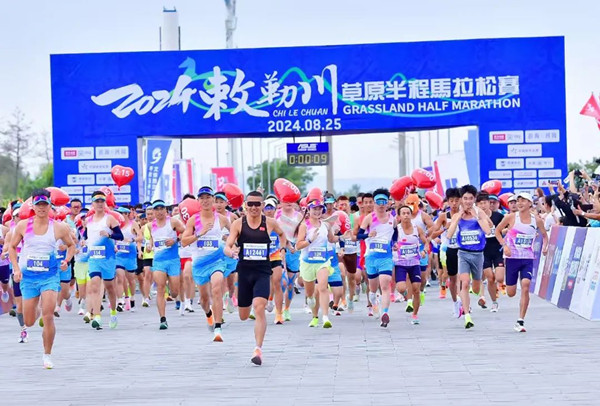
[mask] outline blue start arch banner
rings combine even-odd
[[[76,195],[88,195],[95,187],[113,183],[108,173],[114,164],[137,167],[137,137],[217,137],[326,135],[474,125],[479,127],[479,173],[482,182],[492,178],[502,180],[507,190],[530,190],[566,175],[566,123],[564,65],[564,38],[546,37],[306,47],[56,55],[51,55],[53,127],[56,184]],[[120,202],[137,201],[137,176],[131,188],[121,192]]]

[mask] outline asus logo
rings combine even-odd
[[[303,144],[299,144],[297,148],[297,151],[300,152],[316,152],[317,150],[317,144],[315,143],[305,143]]]

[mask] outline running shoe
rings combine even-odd
[[[123,312],[124,310],[124,304],[119,302],[116,307],[117,312]]]
[[[445,287],[441,287],[440,289],[440,293],[439,298],[441,299],[445,299],[446,297],[446,289]]]
[[[337,316],[341,316],[342,314],[340,310],[342,309],[338,309],[334,311],[334,315]]]
[[[95,316],[91,323],[92,328],[96,329],[97,330],[101,330],[102,328],[102,324],[101,317],[99,316]]]
[[[499,308],[499,307],[497,302],[493,302],[491,307],[490,312],[495,313],[497,313]]]
[[[424,291],[420,293],[420,304],[421,306],[424,305],[425,299],[426,296]]]
[[[483,309],[487,309],[485,297],[481,296],[478,301],[478,305]]]
[[[83,319],[86,324],[91,322],[90,321],[92,320],[92,316],[91,316],[90,312],[86,312],[84,317],[83,318]]]
[[[351,300],[349,300],[348,303],[348,310],[351,314],[354,310],[354,302]]]
[[[13,317],[16,317],[16,308],[14,307],[9,311],[9,315]]]
[[[413,303],[412,299],[408,299],[410,300],[407,300],[407,305],[405,309],[406,312],[408,313],[412,313],[414,309],[413,304]]]
[[[431,285],[430,280],[427,280],[426,283],[426,287],[431,287]]]
[[[118,323],[117,315],[111,315],[109,323],[109,327],[112,329],[114,329],[117,327]]]
[[[300,289],[296,286],[294,286],[294,290],[295,294],[299,295],[300,293]]]
[[[179,314],[180,316],[184,316],[185,314],[185,305],[182,303],[181,303],[178,310],[179,310]]]
[[[455,301],[457,302],[453,302],[453,315],[455,318],[459,318],[461,317],[460,313],[461,305],[460,301]]]
[[[249,317],[251,320],[255,320],[255,316],[254,311],[252,308],[249,316]]]
[[[208,327],[208,330],[212,332],[214,329],[214,317],[212,314],[211,316],[206,318],[207,323]]]
[[[26,329],[24,327],[21,331],[20,336],[19,343],[27,343],[28,341],[28,334]]]
[[[9,295],[8,291],[3,291],[2,295],[1,296],[1,300],[3,303],[7,303],[9,299]]]
[[[213,341],[216,342],[223,342],[223,340],[221,332],[221,328],[220,327],[214,329],[214,336]]]
[[[389,315],[386,311],[381,317],[381,322],[380,326],[386,328],[388,325],[390,321]]]
[[[142,307],[147,307],[145,308],[149,307],[149,304],[147,299],[143,299],[142,303]]]
[[[168,324],[166,320],[162,322],[160,322],[159,328],[160,330],[164,330],[168,329]]]
[[[254,365],[259,366],[262,364],[262,353],[261,349],[257,348],[255,348],[251,360],[250,360]]]
[[[175,310],[180,310],[181,306],[181,302],[179,300],[175,302]]]
[[[192,302],[188,302],[185,307],[185,311],[190,312],[188,313],[193,313],[196,311],[193,309],[193,305]]]
[[[368,316],[371,317],[373,316],[373,311],[372,307],[368,307]]]
[[[49,354],[44,354],[43,357],[43,365],[45,369],[52,369],[54,365],[51,359],[51,355]]]
[[[284,321],[282,314],[276,314],[275,317],[274,324],[277,325],[282,325]]]
[[[517,332],[526,332],[526,330],[524,324],[524,320],[522,319],[518,319],[514,327],[514,330]]]
[[[284,321],[291,321],[291,316],[288,308],[283,310],[283,315]]]
[[[267,306],[266,304],[266,309],[270,314],[273,311],[274,307],[274,302],[272,301],[268,301]]]
[[[70,298],[66,300],[65,304],[65,308],[67,312],[71,312],[71,311],[73,307],[72,299],[69,297]]]
[[[411,317],[411,324],[416,325],[420,324],[420,322],[418,318],[418,316],[413,314]]]
[[[60,307],[58,306],[56,306],[54,312],[54,316],[58,318],[59,316],[60,318]]]
[[[233,301],[233,300],[230,296],[229,298],[229,293],[226,293],[227,297],[227,302],[226,309],[230,314],[234,312],[235,308]]]
[[[41,316],[38,322],[39,327],[43,328],[44,326],[43,318]]]
[[[474,327],[474,323],[473,322],[470,314],[465,314],[465,329],[468,329]]]
[[[311,327],[318,327],[319,321],[318,317],[313,317],[311,320],[311,321],[308,326]]]
[[[130,311],[132,307],[131,306],[131,300],[128,298],[126,298],[125,303],[125,309],[126,311]]]
[[[316,299],[313,297],[308,297],[307,300],[307,304],[308,308],[312,310],[316,305]]]
[[[332,324],[330,320],[326,317],[323,317],[323,328],[332,328]],[[317,321],[318,323],[318,318]]]

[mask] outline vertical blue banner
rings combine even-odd
[[[168,140],[156,140],[150,139],[147,141],[146,152],[146,170],[144,182],[144,196],[145,200],[150,201],[152,200],[157,185],[162,176],[162,173],[166,158],[168,154],[172,141]]]

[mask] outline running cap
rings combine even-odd
[[[50,197],[45,195],[39,194],[41,195],[34,196],[32,197],[32,201],[33,205],[36,205],[41,203],[50,204],[51,204]]]
[[[327,204],[335,204],[336,201],[334,197],[332,196],[326,198],[324,203]]]
[[[522,198],[527,200],[533,203],[533,198],[530,193],[524,192],[522,192],[517,195],[517,198]]]
[[[270,207],[272,207],[274,210],[277,206],[277,202],[273,199],[269,198],[265,200],[264,205],[265,203],[265,208]]]
[[[116,211],[123,214],[129,214],[131,210],[126,207],[122,206],[122,207],[117,208]]]
[[[517,199],[517,195],[514,194],[510,196],[507,200],[509,202],[516,201]]]
[[[214,192],[212,188],[208,186],[202,186],[198,191],[198,192],[197,196],[199,197],[202,195],[206,194],[212,196],[214,196]]]
[[[160,200],[156,200],[153,202],[151,207],[154,208],[162,207],[166,207],[166,203],[162,200],[158,199]]]
[[[309,209],[319,207],[324,207],[324,205],[320,200],[316,199],[314,200],[313,200],[308,203],[308,207]]]
[[[375,202],[379,201],[377,200],[382,200],[389,201],[389,197],[384,194],[379,194],[375,196],[374,197]]]
[[[100,191],[96,191],[92,193],[91,200],[92,202],[99,201],[106,201],[106,196],[104,192]]]
[[[489,200],[499,201],[498,197],[496,195],[490,194],[489,196]]]
[[[223,201],[228,202],[228,199],[224,192],[216,192],[218,193],[214,194],[215,198],[225,200]]]

